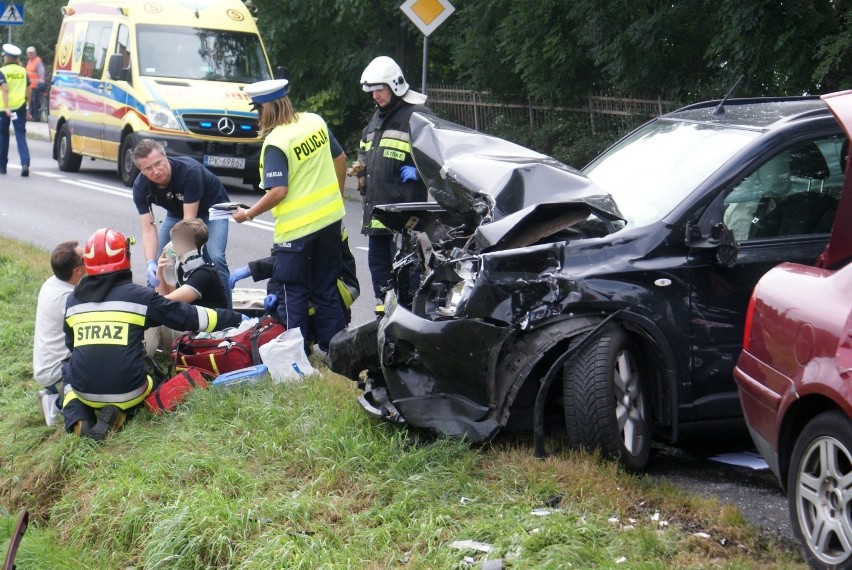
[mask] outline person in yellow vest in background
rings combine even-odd
[[[29,117],[28,108],[30,93],[26,69],[19,64],[21,53],[20,48],[10,44],[3,44],[2,49],[4,66],[0,67],[0,114],[0,174],[6,174],[10,139],[10,122],[14,127],[18,151],[22,167],[21,176],[29,176],[30,157],[26,137],[26,121]]]
[[[259,115],[259,126],[266,139],[261,152],[260,177],[266,193],[257,203],[247,209],[238,208],[233,217],[239,223],[250,221],[270,209],[275,217],[273,256],[273,281],[279,284],[277,314],[288,329],[299,327],[306,339],[310,304],[315,308],[314,322],[316,339],[320,352],[326,352],[333,336],[345,327],[345,317],[336,283],[342,269],[341,246],[341,220],[346,215],[342,195],[345,179],[345,154],[321,117],[312,113],[295,113],[288,97],[288,81],[283,79],[258,82],[245,87],[244,92],[250,96]]]
[[[27,47],[27,61],[26,68],[31,92],[30,113],[33,121],[40,121],[41,97],[47,87],[46,78],[45,66],[42,59],[37,54],[37,49],[33,46]]]

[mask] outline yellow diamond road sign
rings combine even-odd
[[[400,8],[408,17],[420,30],[427,37],[444,22],[455,10],[454,6],[447,0],[406,0]]]

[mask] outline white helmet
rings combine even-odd
[[[364,92],[370,92],[380,88],[384,85],[389,86],[393,93],[407,102],[413,104],[423,104],[426,100],[426,96],[411,89],[404,76],[400,67],[392,58],[385,56],[379,56],[370,62],[363,72],[360,81]]]

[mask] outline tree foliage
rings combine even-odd
[[[429,39],[429,82],[455,84],[549,104],[572,105],[590,93],[665,99],[685,102],[721,96],[740,74],[746,75],[737,96],[817,94],[852,87],[852,0],[642,0],[453,0],[457,10]],[[370,97],[359,88],[360,74],[369,61],[380,54],[396,58],[414,87],[420,87],[422,36],[400,11],[401,0],[254,0],[261,34],[273,65],[288,66],[297,107],[321,112],[344,140],[355,138],[372,108]],[[35,45],[46,61],[51,62],[65,0],[25,0],[26,24],[14,31],[14,41],[22,46]]]
[[[68,2],[64,0],[27,0],[24,4],[24,25],[13,28],[13,42],[23,50],[30,46],[36,47],[38,53],[47,64],[52,64],[60,27],[63,15],[61,9]],[[4,44],[7,37],[5,28],[0,27],[0,33]]]

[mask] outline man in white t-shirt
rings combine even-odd
[[[47,425],[53,424],[59,411],[57,404],[62,387],[62,367],[71,354],[65,342],[64,322],[67,298],[86,273],[83,263],[83,250],[76,241],[67,241],[58,245],[51,254],[51,265],[54,275],[46,280],[40,289],[36,314],[33,353],[33,370],[35,379],[43,389],[38,394]]]

